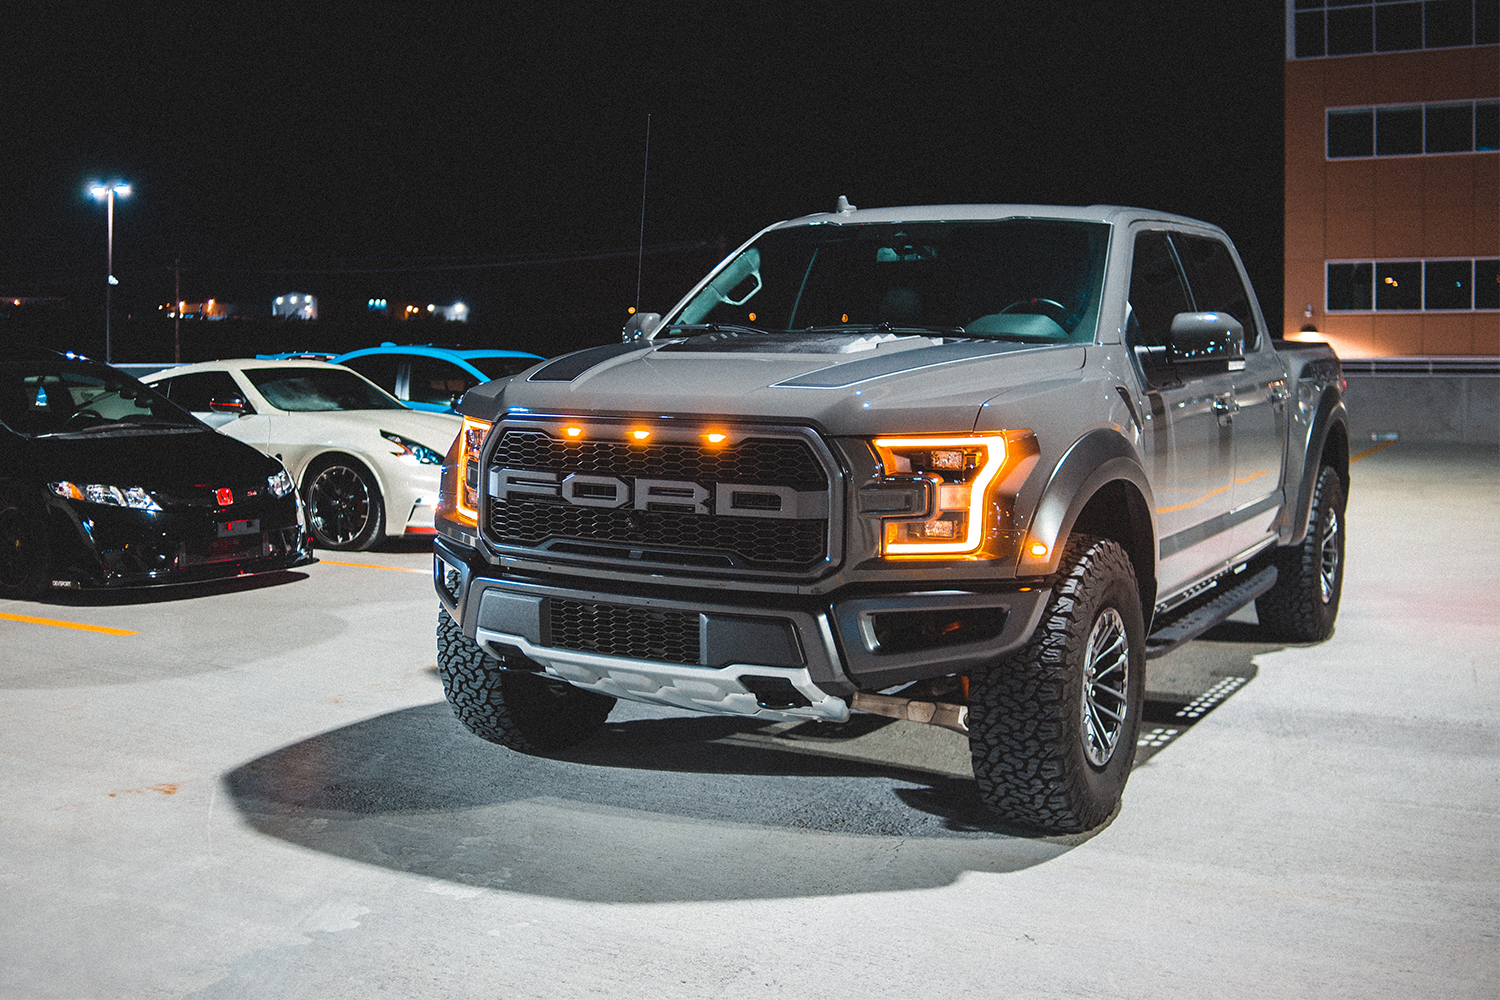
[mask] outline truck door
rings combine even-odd
[[[1233,373],[1205,374],[1182,371],[1167,362],[1167,335],[1173,315],[1194,310],[1172,243],[1164,231],[1145,230],[1135,236],[1125,336],[1144,374],[1149,417],[1144,438],[1159,527],[1159,591],[1164,597],[1180,586],[1190,584],[1233,554],[1233,545],[1221,533],[1230,508],[1234,461],[1234,426],[1229,418],[1234,399]]]
[[[1184,268],[1197,310],[1228,313],[1240,322],[1245,332],[1245,361],[1243,369],[1233,373],[1234,406],[1231,415],[1234,443],[1234,483],[1230,496],[1231,524],[1225,527],[1236,538],[1239,552],[1268,536],[1283,500],[1282,487],[1286,432],[1286,374],[1279,359],[1261,330],[1245,284],[1229,248],[1219,238],[1174,232],[1173,240]]]

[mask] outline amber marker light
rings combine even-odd
[[[883,554],[890,556],[951,556],[977,553],[984,544],[990,488],[1007,465],[1006,438],[1000,435],[967,435],[880,438],[873,441],[887,476],[920,477],[934,482],[935,505],[928,520],[894,519],[887,521],[883,535]]]
[[[705,442],[711,446],[723,446],[728,440],[728,434],[721,432],[711,431],[702,435]]]
[[[563,432],[567,439],[576,440],[582,437],[583,433],[583,428],[576,426],[566,426]]]
[[[1041,558],[1046,556],[1049,550],[1047,545],[1043,543],[1038,542],[1032,544],[1029,549],[1030,554],[1035,557]]]
[[[649,439],[651,435],[650,431],[646,429],[633,429],[630,433],[632,439],[639,442],[643,442]]]

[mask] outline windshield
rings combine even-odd
[[[144,426],[200,428],[200,424],[190,415],[157,392],[126,375],[103,367],[72,365],[60,360],[56,363],[0,362],[0,421],[17,434],[29,436],[80,433],[99,433],[127,427],[138,429]]]
[[[242,372],[273,407],[292,412],[403,409],[400,403],[360,376],[350,371],[334,368],[291,367],[279,368],[246,369]]]
[[[767,232],[727,264],[662,332],[663,337],[692,332],[682,327],[701,324],[793,331],[872,327],[1035,342],[1091,341],[1094,334],[1110,229],[1105,223],[1036,219],[1008,219],[999,221],[797,226]]]

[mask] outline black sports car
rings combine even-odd
[[[140,586],[207,580],[283,569],[315,562],[295,483],[278,461],[212,430],[159,393],[118,370],[74,355],[25,349],[0,357],[0,598],[33,597],[48,588]]]

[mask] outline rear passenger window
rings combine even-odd
[[[1248,294],[1228,247],[1218,239],[1179,233],[1173,235],[1198,312],[1227,312],[1243,326],[1246,352],[1255,350],[1259,344],[1258,330]]]
[[[392,354],[374,354],[351,359],[341,363],[345,366],[354,370],[392,395],[396,395],[397,375],[401,360],[400,356]]]
[[[469,388],[479,383],[474,376],[458,366],[442,359],[418,356],[411,359],[408,387],[408,396],[411,401],[433,404],[450,405]]]

